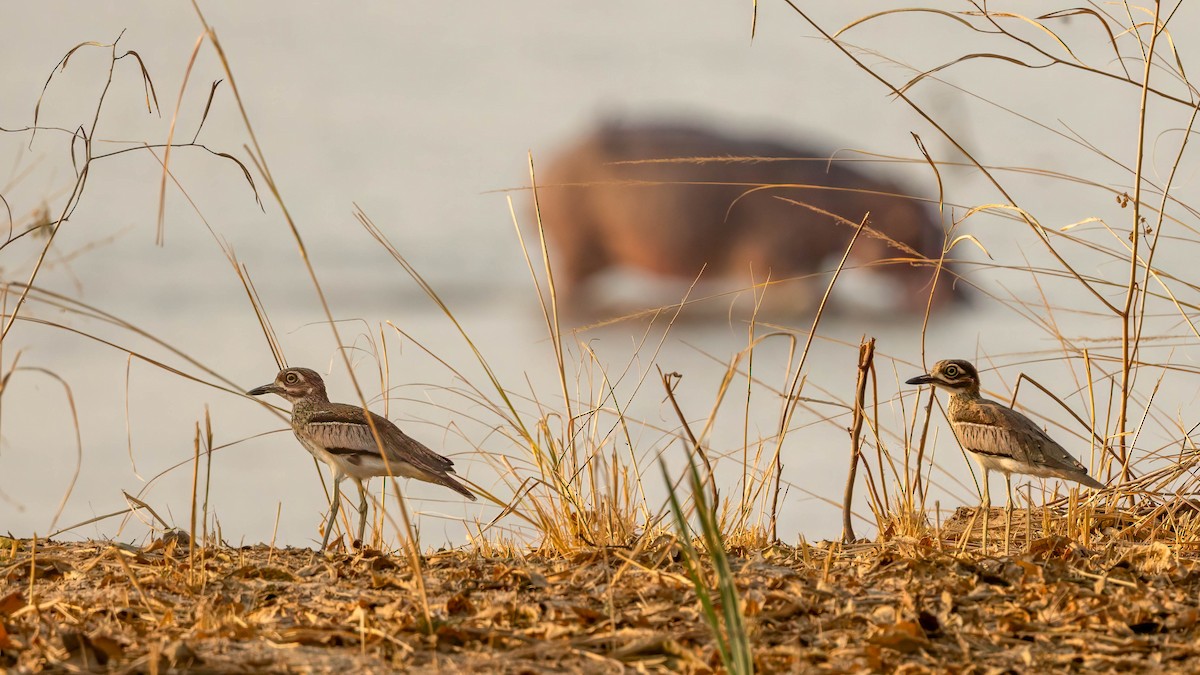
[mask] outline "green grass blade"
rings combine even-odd
[[[692,543],[692,533],[676,490],[661,459],[659,464],[668,488],[669,499],[688,575],[696,591],[705,621],[709,624],[723,665],[728,672],[748,675],[754,672],[752,653],[733,576],[715,514],[708,503],[703,480],[690,452],[688,458],[690,486],[694,503],[699,515],[702,536],[709,553],[717,580],[717,589],[722,605],[720,615],[716,610],[701,565],[699,554]]]

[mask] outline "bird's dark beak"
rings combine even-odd
[[[906,381],[906,384],[913,385],[931,384],[935,382],[935,379],[931,376],[927,374],[912,378]]]
[[[258,396],[270,393],[274,393],[278,394],[282,392],[281,388],[273,383],[258,387],[247,392],[247,395]]]

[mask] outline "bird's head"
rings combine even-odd
[[[907,384],[914,385],[929,384],[947,390],[954,394],[979,394],[980,384],[978,373],[974,366],[969,361],[958,359],[938,361],[929,373],[907,380]]]
[[[327,396],[324,383],[320,375],[310,368],[286,368],[279,372],[273,383],[261,386],[246,392],[250,395],[257,396],[271,393],[278,394],[293,403],[299,400],[313,398],[327,400]]]

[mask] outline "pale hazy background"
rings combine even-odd
[[[750,40],[751,2],[611,2],[592,4],[524,0],[504,3],[202,3],[225,49],[268,163],[306,243],[347,343],[378,339],[381,321],[396,323],[477,384],[483,376],[452,326],[350,215],[357,203],[450,304],[507,386],[558,406],[553,359],[507,207],[509,194],[528,225],[526,186],[528,153],[538,162],[604,116],[637,119],[678,115],[819,145],[916,157],[915,132],[939,161],[957,158],[929,125],[826,42],[783,3],[762,2],[755,40]],[[144,151],[96,163],[81,204],[61,231],[37,283],[134,323],[247,389],[271,381],[276,368],[243,291],[206,224],[247,264],[291,363],[328,371],[331,396],[350,401],[353,393],[290,234],[260,179],[265,212],[232,162],[182,148],[172,155],[172,169],[200,213],[174,187],[168,189],[164,245],[154,244],[161,165]],[[284,426],[255,402],[133,362],[126,415],[125,354],[66,331],[21,322],[4,342],[3,362],[51,370],[72,387],[84,446],[82,472],[59,526],[123,508],[122,489],[136,494],[152,476],[191,457],[195,424],[209,407],[218,444],[247,439],[213,455],[210,504],[229,542],[270,540],[279,504],[278,542],[309,545],[326,505],[310,459],[289,432],[249,438]],[[986,163],[1063,171],[1124,190],[1136,145],[1137,89],[1058,69],[1031,71],[976,61],[946,73],[966,93],[930,80],[911,94]],[[200,23],[188,4],[152,2],[7,4],[0,43],[0,127],[28,127],[45,80],[68,49],[83,41],[112,42],[140,54],[153,79],[163,115],[149,114],[133,59],[119,61],[97,134],[100,141],[164,143]],[[75,465],[75,435],[61,385],[41,372],[19,371],[5,384],[0,432],[0,532],[45,534]],[[444,366],[386,326],[394,389],[388,414],[413,435],[455,459],[462,475],[498,490],[495,472],[476,452],[512,452],[512,445],[489,429],[499,422],[448,389],[462,385]],[[985,373],[985,386],[1006,392],[1019,369],[1032,373],[1084,413],[1051,331],[1013,309],[979,298],[969,308],[935,316],[925,345],[929,359],[990,355],[1005,371]],[[695,420],[707,415],[723,370],[722,362],[746,344],[743,324],[689,323],[673,330],[656,359],[644,348],[622,386],[631,415],[673,430],[677,424],[653,368],[681,372],[680,402]],[[811,495],[839,499],[847,458],[847,417],[820,424],[812,412],[801,412],[785,447],[784,539],[830,537],[840,531],[839,511]],[[886,401],[922,359],[920,321],[842,313],[827,318],[807,369],[810,397],[849,399],[859,337],[874,335],[880,351],[916,365],[880,364],[880,397]],[[74,179],[66,133],[0,133],[0,187],[18,222],[43,204],[57,214]],[[855,30],[846,39],[924,69],[996,43],[927,15],[892,18]],[[1128,218],[1110,194],[1058,181],[1004,174],[1016,199],[1052,229],[1094,217],[1127,229]],[[68,129],[90,125],[108,64],[103,49],[79,50],[46,90],[39,125]],[[425,545],[464,541],[463,519],[489,521],[500,511],[493,504],[463,504],[440,488],[410,482]],[[976,217],[961,230],[976,234],[1000,264],[1051,264],[1025,226],[996,218]],[[1051,304],[1080,310],[1056,315],[1057,330],[1073,340],[1111,338],[1118,324],[1090,315],[1100,308],[1072,285],[1050,286]],[[248,163],[247,138],[226,81],[198,140]],[[212,81],[225,77],[210,45],[203,44],[181,103],[175,141],[193,137]],[[69,324],[211,380],[180,359],[128,333],[31,303],[27,315]],[[141,496],[165,518],[186,529],[190,505],[191,465],[169,472]],[[939,418],[938,462],[954,479],[935,474],[943,509],[976,500],[966,466]],[[1160,105],[1151,110],[1152,171],[1166,174],[1188,111]],[[621,372],[636,352],[637,326],[615,326],[583,336],[604,362]],[[1184,429],[1194,424],[1195,379],[1171,372],[1156,399]],[[989,204],[999,196],[970,171],[945,169],[948,203]],[[1062,25],[1079,57],[1107,68],[1113,57],[1098,32],[1078,21]],[[1029,276],[966,270],[973,280],[994,292],[1034,301],[1040,292]],[[28,237],[0,252],[4,280],[24,281],[43,240]],[[803,3],[828,30],[891,3]],[[139,538],[146,528],[114,519],[76,529],[75,536]],[[739,447],[744,416],[734,404],[713,433],[716,449]],[[779,401],[760,394],[749,430],[751,438],[771,435]],[[772,346],[755,363],[757,375],[782,387],[784,350]],[[929,169],[917,165],[885,169],[931,195],[936,193]],[[859,54],[897,84],[914,72],[873,52]],[[1175,339],[1150,356],[1191,365],[1194,350]],[[1085,271],[1121,280],[1118,263],[1079,254]],[[1175,184],[1181,199],[1196,191],[1195,162],[1186,156]],[[371,394],[379,393],[373,362],[361,351],[358,372]],[[1072,452],[1088,461],[1088,443],[1059,430]],[[1182,244],[1160,254],[1164,266],[1195,253]],[[1054,133],[971,96],[985,96],[1058,132]],[[1061,134],[1074,133],[1118,161],[1109,162]],[[883,425],[898,429],[899,406],[883,406]],[[647,429],[634,438],[649,447],[668,443]],[[1174,21],[1181,32],[1195,22],[1185,7]],[[1152,449],[1171,442],[1148,434],[1139,442]],[[1161,332],[1182,333],[1168,315]],[[1182,51],[1189,33],[1175,33]],[[632,384],[650,374],[635,396]]]

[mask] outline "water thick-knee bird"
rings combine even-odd
[[[943,360],[936,363],[930,373],[906,380],[909,385],[929,384],[951,393],[947,414],[954,434],[961,446],[976,458],[984,471],[983,506],[990,508],[990,496],[988,488],[988,472],[995,469],[1005,475],[1007,490],[1006,512],[1011,513],[1011,474],[1016,473],[1042,477],[1055,477],[1073,481],[1092,488],[1103,489],[1105,485],[1088,475],[1086,468],[1025,415],[998,402],[981,398],[978,372],[970,362],[963,360]],[[986,521],[984,541],[986,546]]]
[[[473,501],[477,498],[469,489],[454,478],[453,462],[410,437],[386,418],[357,406],[330,402],[322,379],[317,372],[306,368],[288,368],[279,372],[273,383],[250,390],[249,395],[278,394],[292,403],[291,425],[298,440],[316,458],[330,466],[334,477],[333,497],[322,543],[324,551],[340,505],[340,482],[347,477],[354,481],[360,495],[358,541],[364,540],[368,501],[363,481],[373,476],[407,477],[446,486]],[[368,414],[380,439],[378,443],[368,423]]]

